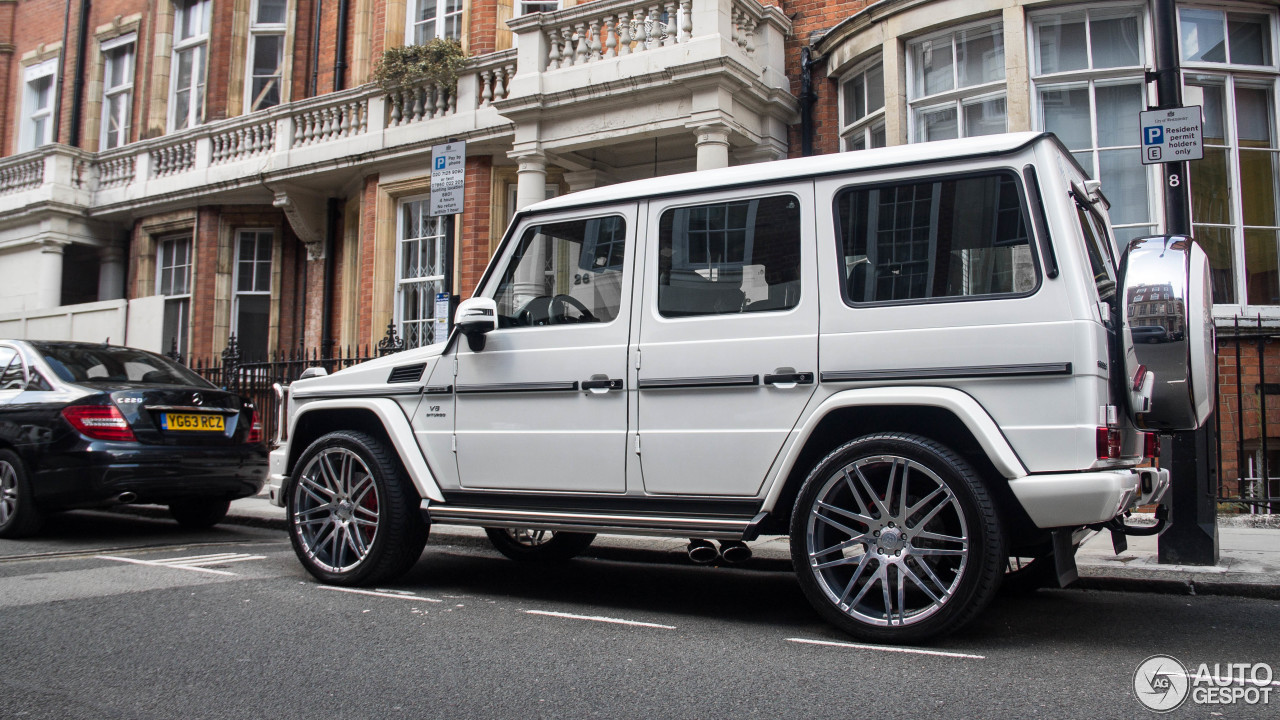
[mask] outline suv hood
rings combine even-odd
[[[291,396],[295,398],[330,395],[386,394],[398,391],[416,391],[428,377],[446,347],[447,343],[439,343],[430,346],[404,351],[358,364],[326,376],[310,378],[294,382],[290,389]]]

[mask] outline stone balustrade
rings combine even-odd
[[[0,195],[14,193],[38,187],[44,183],[44,177],[45,161],[43,157],[32,158],[26,155],[0,161]]]
[[[367,98],[362,98],[299,112],[293,116],[293,146],[299,147],[332,141],[365,133],[368,129],[368,117]]]
[[[246,159],[269,152],[275,147],[275,123],[267,122],[244,127],[237,127],[213,134],[210,138],[211,144],[211,164],[218,164]]]

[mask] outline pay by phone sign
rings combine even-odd
[[[1142,164],[1152,164],[1203,159],[1202,117],[1200,105],[1178,108],[1140,112]]]

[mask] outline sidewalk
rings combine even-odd
[[[1221,516],[1219,520],[1219,565],[1206,567],[1158,564],[1157,537],[1128,537],[1128,550],[1115,556],[1109,533],[1098,533],[1081,547],[1076,558],[1080,579],[1073,587],[1115,591],[1229,595],[1280,600],[1280,515]],[[603,535],[593,544],[591,553],[606,556],[643,553],[652,558],[686,563],[685,539]],[[226,522],[286,529],[284,510],[270,504],[265,494],[233,502]],[[791,568],[788,538],[774,537],[748,543],[754,554],[748,566],[782,570]],[[432,529],[431,544],[464,544],[487,543],[482,529],[462,526],[440,526]]]

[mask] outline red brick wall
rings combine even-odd
[[[1233,496],[1238,493],[1237,478],[1249,474],[1248,460],[1253,454],[1250,450],[1262,437],[1262,408],[1265,400],[1268,444],[1269,453],[1280,450],[1280,395],[1265,395],[1258,392],[1259,384],[1280,383],[1280,342],[1269,338],[1242,337],[1236,338],[1223,333],[1219,337],[1218,371],[1219,387],[1218,422],[1221,434],[1221,476],[1224,487],[1224,495]],[[1239,461],[1239,442],[1242,438],[1248,445],[1245,460]],[[1270,475],[1280,477],[1280,467],[1270,467]],[[1261,468],[1256,466],[1252,474],[1261,475]],[[1243,419],[1243,434],[1239,431]]]
[[[472,55],[480,55],[494,52],[496,44],[497,0],[472,0],[470,8],[470,22],[468,42],[468,52]]]
[[[458,248],[459,286],[453,291],[463,299],[470,297],[477,285],[489,260],[489,229],[491,218],[492,161],[489,156],[467,157],[464,210],[460,220],[460,228]]]
[[[794,32],[787,42],[786,71],[791,80],[791,91],[798,98],[801,92],[800,53],[802,47],[811,44],[812,33],[827,31],[869,5],[873,0],[846,0],[842,2],[824,2],[820,0],[796,0],[784,3],[774,2],[769,3],[782,7],[792,19]],[[814,134],[813,147],[815,155],[839,152],[838,89],[834,80],[828,79],[825,62],[812,67],[812,84],[817,100],[813,107],[814,115]],[[789,134],[789,157],[800,157],[802,148],[799,124],[791,126]]]
[[[359,284],[358,303],[357,337],[365,341],[375,341],[381,337],[379,324],[385,324],[390,318],[373,318],[374,273],[375,261],[374,253],[378,223],[378,186],[379,176],[375,174],[365,178],[360,207],[360,239],[359,277],[351,279]],[[394,222],[394,217],[387,221]]]
[[[194,259],[190,325],[191,331],[191,357],[209,357],[214,351],[214,301],[216,297],[216,270],[218,266],[218,233],[220,221],[219,207],[212,206],[199,208],[197,217],[196,234],[193,251]]]

